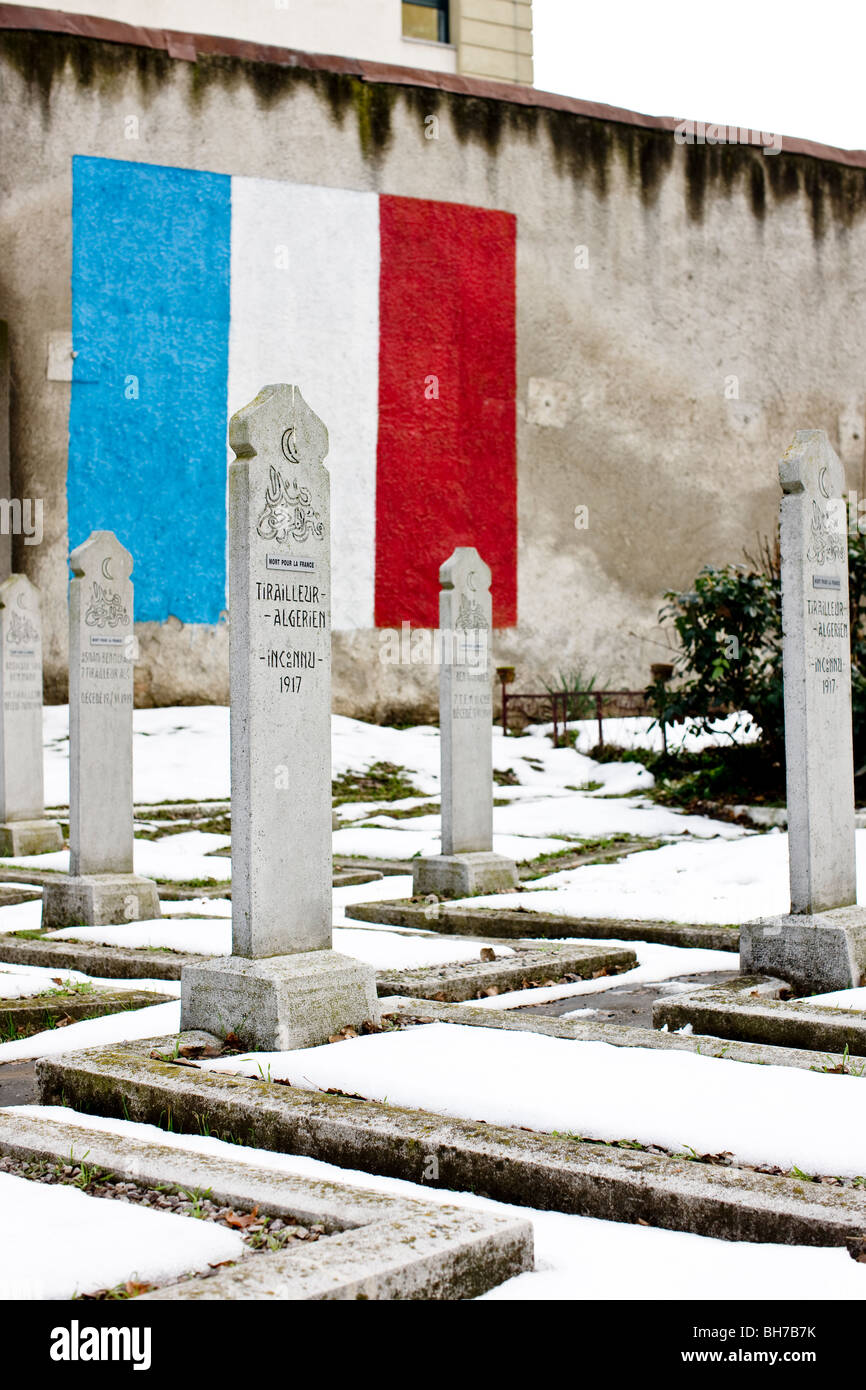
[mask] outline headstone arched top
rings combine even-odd
[[[111,530],[93,531],[88,538],[71,552],[69,559],[70,568],[76,578],[90,578],[116,585],[130,581],[133,568],[133,557]]]
[[[441,566],[439,574],[443,603],[447,604],[451,611],[440,615],[441,626],[473,628],[490,627],[492,620],[492,601],[490,591],[492,572],[474,547],[457,547]]]
[[[41,646],[41,616],[39,591],[25,574],[12,574],[0,583],[0,611],[2,615],[3,640],[7,647],[18,651],[36,652]],[[41,664],[39,674],[41,706]]]
[[[312,570],[316,561],[321,569],[329,563],[329,476],[323,462],[328,450],[328,432],[322,421],[308,406],[298,388],[290,385],[265,386],[251,403],[231,417],[229,439],[238,458],[230,467],[230,513],[238,512],[237,499],[243,494],[244,531],[249,527],[249,543],[261,553],[261,561],[270,572]],[[240,490],[232,480],[242,474],[246,480]],[[235,563],[235,578],[241,568]]]
[[[841,499],[845,486],[844,469],[823,430],[798,430],[792,443],[781,460],[779,466],[779,478],[784,494],[807,493],[819,499]]]
[[[264,464],[282,467],[298,464],[304,466],[322,465],[328,452],[328,432],[326,426],[305,401],[299,388],[293,385],[277,384],[263,387],[251,403],[233,415],[230,422],[229,439],[232,448],[239,459],[259,458]]]

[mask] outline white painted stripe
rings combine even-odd
[[[379,200],[376,194],[242,177],[232,178],[231,276],[228,401],[229,416],[250,402],[264,385],[283,382],[299,386],[306,401],[328,427],[332,526],[332,621],[335,629],[371,629],[374,625],[375,503],[378,402],[379,311]]]

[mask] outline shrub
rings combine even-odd
[[[746,711],[760,727],[762,742],[773,755],[781,754],[784,742],[781,597],[778,540],[774,549],[764,542],[758,559],[746,558],[746,563],[716,568],[705,566],[688,592],[667,591],[659,621],[673,623],[681,648],[675,660],[675,686],[656,681],[648,689],[656,715],[668,722],[687,719],[705,731],[715,720],[732,711]],[[848,538],[851,633],[852,691],[855,755],[858,767],[866,753],[866,625],[863,606],[866,599],[866,537],[858,533]]]

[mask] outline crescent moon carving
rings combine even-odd
[[[475,592],[477,587],[475,579],[476,571],[470,571],[467,575],[466,583],[467,587],[471,592]]]
[[[20,591],[17,600],[17,606],[22,609],[26,608],[25,598],[26,596],[24,591]]]
[[[819,488],[823,496],[828,497],[830,496],[826,480],[828,470],[826,465],[821,467],[818,480]]]
[[[113,582],[114,578],[110,570],[110,557],[106,556],[102,562],[102,573],[105,578]]]

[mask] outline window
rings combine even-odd
[[[444,43],[449,43],[449,0],[404,0],[402,7],[402,30],[404,37],[408,37]]]

